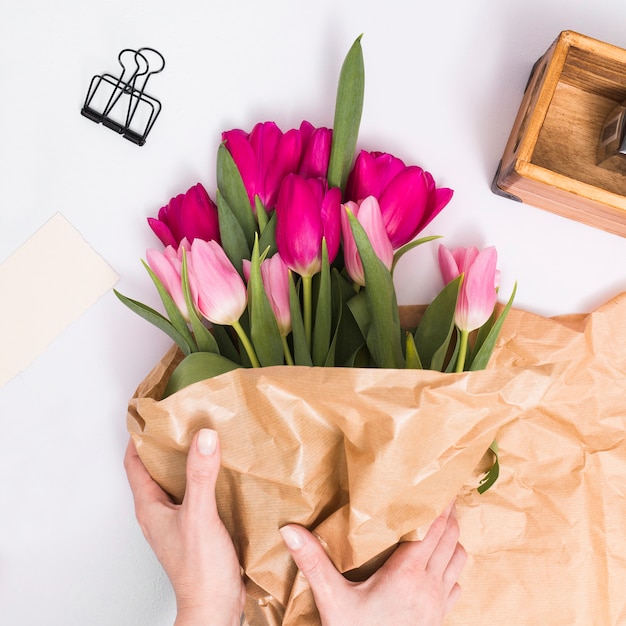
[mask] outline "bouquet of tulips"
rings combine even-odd
[[[313,127],[309,122],[283,133],[274,122],[258,123],[249,134],[239,129],[224,132],[218,151],[216,203],[200,183],[170,200],[148,224],[166,248],[147,250],[147,268],[163,301],[167,316],[115,292],[125,304],[169,334],[186,357],[171,376],[165,396],[190,384],[237,368],[285,365],[432,369],[440,371],[475,370],[485,368],[513,296],[498,319],[494,319],[498,282],[495,248],[439,249],[439,264],[446,285],[426,310],[418,328],[401,329],[392,270],[403,254],[436,237],[414,238],[446,205],[454,194],[450,188],[437,188],[432,175],[416,165],[406,166],[402,160],[387,153],[362,151],[354,158],[363,101],[364,73],[360,37],[348,52],[340,77],[333,129]],[[471,350],[467,350],[471,331],[476,331]]]
[[[472,469],[491,447],[491,465],[483,467],[478,491],[486,491],[498,477],[496,421],[518,409],[517,401],[489,412],[487,403],[502,402],[502,375],[485,378],[471,394],[472,402],[485,402],[481,408],[467,407],[477,423],[464,425],[457,406],[453,424],[439,428],[430,420],[431,440],[416,422],[402,418],[406,409],[428,420],[432,396],[445,401],[453,373],[485,369],[515,292],[504,307],[497,305],[499,275],[495,248],[437,248],[444,287],[410,324],[402,322],[392,276],[398,260],[412,249],[437,237],[416,238],[450,201],[453,190],[437,187],[430,173],[385,152],[356,151],[365,84],[360,36],[350,49],[341,68],[332,130],[303,121],[299,128],[282,132],[274,122],[258,123],[249,133],[238,129],[224,132],[217,154],[217,189],[213,200],[200,182],[172,200],[148,223],[165,247],[148,250],[145,265],[160,295],[165,314],[116,292],[127,306],[168,334],[177,346],[140,387],[129,409],[129,428],[151,474],[178,499],[184,492],[184,452],[191,431],[202,423],[219,428],[228,470],[239,474],[237,480],[226,479],[223,516],[239,536],[242,554],[262,543],[259,553],[242,564],[249,578],[281,602],[281,616],[291,592],[275,577],[289,566],[286,561],[276,562],[275,521],[248,508],[255,503],[231,485],[248,481],[272,500],[278,518],[315,526],[335,506],[338,524],[348,490],[344,476],[362,474],[360,464],[371,456],[384,468],[386,454],[392,464],[383,474],[399,471],[397,494],[386,484],[386,495],[417,501],[431,496],[412,492],[407,485],[429,484],[419,465]],[[398,420],[391,432],[413,429],[408,437],[384,435],[396,448],[353,456],[341,448],[347,438],[358,448],[380,445],[374,430],[387,428],[387,419]],[[377,554],[376,541],[387,541],[387,525],[355,565],[356,549],[343,562],[348,569]],[[268,433],[272,449],[285,457],[261,469]],[[395,540],[417,525],[410,514],[393,529]],[[298,467],[276,474],[276,466],[290,466],[294,435],[301,450],[292,459]],[[314,473],[292,490],[291,480]],[[372,498],[358,510],[361,524]],[[430,442],[424,462],[417,448]],[[359,500],[353,483],[350,499]],[[242,450],[243,435],[251,445]],[[375,477],[367,489],[377,490]]]

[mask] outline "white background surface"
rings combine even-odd
[[[55,213],[60,211],[121,277],[118,287],[125,294],[156,306],[157,299],[139,260],[157,241],[145,223],[170,197],[201,181],[213,196],[215,155],[221,132],[237,126],[249,131],[256,121],[275,120],[284,131],[307,119],[315,125],[332,125],[335,89],[341,62],[356,36],[362,33],[367,87],[359,147],[389,151],[432,172],[439,185],[455,188],[454,200],[423,234],[444,234],[447,245],[497,245],[504,295],[519,281],[516,306],[547,315],[589,311],[626,288],[626,239],[493,195],[489,187],[514,119],[531,66],[562,30],[569,29],[626,48],[626,4],[621,0],[449,0],[442,2],[327,0],[305,3],[284,0],[219,2],[110,0],[99,5],[71,0],[61,3],[26,0],[3,8],[0,25],[0,260],[4,260]],[[164,336],[124,308],[110,291],[56,339],[30,367],[0,390],[0,623],[13,626],[162,625],[173,623],[174,605],[169,585],[137,527],[122,464],[126,442],[125,415],[127,398],[170,344]],[[155,46],[166,58],[165,72],[152,78],[147,91],[161,100],[164,108],[145,146],[138,147],[79,114],[92,75],[117,71],[117,53],[125,47]],[[427,302],[439,287],[434,246],[409,255],[397,271],[402,303]],[[523,615],[502,622],[524,624]]]

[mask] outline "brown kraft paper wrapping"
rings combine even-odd
[[[222,447],[222,468],[217,486],[219,511],[233,538],[245,573],[247,589],[246,622],[251,625],[318,625],[319,618],[306,582],[296,569],[277,529],[287,523],[300,523],[319,535],[337,568],[358,580],[375,570],[400,540],[420,539],[434,517],[456,496],[462,541],[470,556],[460,582],[464,592],[445,624],[613,625],[626,624],[626,292],[590,314],[545,318],[513,308],[508,315],[487,371],[453,374],[416,370],[280,367],[238,370],[188,387],[164,400],[158,400],[180,356],[173,347],[140,385],[129,403],[128,428],[151,475],[178,501],[184,495],[186,454],[193,434],[203,426],[218,430]],[[489,459],[485,453],[494,437],[500,445],[501,477],[483,496],[475,488]],[[401,311],[406,319],[420,311],[410,307]]]

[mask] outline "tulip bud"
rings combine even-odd
[[[195,239],[212,240],[220,241],[217,208],[202,185],[198,183],[185,193],[172,198],[168,204],[160,209],[157,218],[148,218],[148,222],[153,231],[165,246],[171,246],[177,249],[183,237],[191,241]]]
[[[286,265],[278,253],[262,262],[260,267],[263,282],[266,293],[277,322],[280,332],[283,337],[287,336],[291,330],[291,314],[289,296],[289,271]]]
[[[188,260],[188,269],[190,288],[192,299],[200,312],[210,322],[221,325],[232,325],[239,320],[247,305],[247,294],[245,284],[221,247],[217,242],[197,239],[191,245]]]
[[[391,269],[393,261],[393,248],[384,226],[378,202],[374,196],[369,196],[359,203],[349,202],[345,205],[355,216],[363,227],[378,258],[383,262],[387,269]],[[349,218],[345,210],[340,213],[343,239],[343,251],[346,270],[354,282],[362,286],[366,285],[363,267],[350,225]]]
[[[320,271],[322,260],[322,238],[326,238],[329,260],[331,264],[337,254],[340,242],[340,207],[341,193],[338,188],[328,189],[326,180],[320,178],[307,180],[297,175],[291,175],[286,178],[281,187],[276,209],[277,215],[276,240],[279,253],[289,269],[303,276],[311,276]]]
[[[181,278],[182,262],[182,248],[178,251],[171,246],[167,246],[163,252],[153,249],[146,250],[146,257],[148,264],[154,273],[161,282],[183,316],[189,322],[189,314],[183,293]]]
[[[451,251],[441,244],[438,251],[440,271],[446,284],[461,274],[463,278],[455,312],[455,323],[460,330],[469,332],[483,326],[491,316],[497,301],[497,286],[499,275],[496,267],[497,259],[497,252],[495,247],[489,247],[479,252],[476,247],[460,248]]]

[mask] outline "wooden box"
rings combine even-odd
[[[626,155],[614,156],[612,169],[607,166],[607,160],[597,165],[599,140],[608,115],[626,99],[626,50],[593,39],[571,31],[563,31],[533,67],[518,114],[492,185],[493,192],[626,237],[626,164],[620,172],[622,160],[626,161]]]

